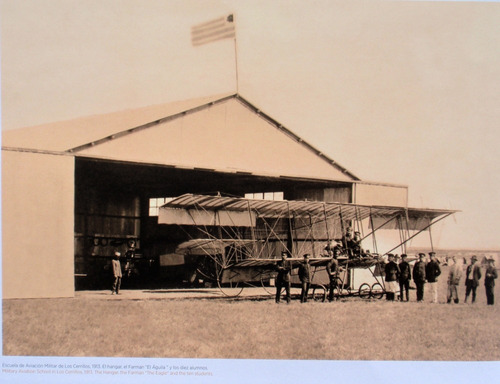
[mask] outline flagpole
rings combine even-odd
[[[238,63],[237,44],[237,35],[236,28],[235,26],[234,38],[234,42],[235,60],[235,66],[236,86],[236,93],[239,94],[239,84],[238,67]],[[234,14],[233,15],[233,23],[235,23]]]

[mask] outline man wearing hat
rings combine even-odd
[[[478,284],[479,286],[479,281],[482,276],[481,272],[480,267],[477,263],[477,255],[472,255],[471,262],[466,271],[466,282],[465,280],[466,290],[465,303],[467,303],[468,297],[472,291],[472,303],[474,303],[476,299],[476,291]]]
[[[386,299],[393,302],[395,298],[395,294],[397,290],[397,283],[399,276],[400,272],[398,264],[395,261],[395,256],[392,254],[388,254],[388,262],[385,266],[385,277]]]
[[[121,253],[115,250],[114,255],[112,262],[112,268],[113,272],[114,280],[112,288],[112,294],[119,294],[119,292],[121,284],[122,275],[121,264],[119,259],[121,255]]]
[[[300,302],[302,303],[307,302],[308,290],[309,290],[310,282],[310,273],[309,254],[304,254],[303,258],[305,258],[299,267],[299,269],[298,274],[302,285],[301,296]]]
[[[342,245],[346,252],[348,257],[351,258],[353,257],[351,246],[352,246],[353,236],[351,227],[347,227],[346,232],[342,237]]]
[[[337,280],[339,271],[338,258],[341,252],[337,249],[332,250],[334,251],[329,251],[329,256],[332,258],[328,262],[326,266],[326,270],[329,277],[329,291],[328,300],[332,303],[334,296],[334,290],[337,286]]]
[[[462,276],[462,266],[461,262],[457,262],[456,257],[452,255],[451,261],[452,259],[452,264],[449,269],[448,279],[447,284],[448,289],[447,298],[447,303],[451,303],[453,299],[453,301],[458,304],[459,302],[457,287],[458,287],[460,280]]]
[[[406,301],[409,301],[409,289],[411,277],[411,269],[410,265],[407,261],[407,255],[402,253],[401,257],[401,261],[399,264],[400,274],[399,278],[400,294],[400,300],[403,301],[404,299],[404,292],[406,292]]]
[[[495,280],[498,276],[498,274],[494,264],[495,261],[493,257],[490,256],[488,259],[488,266],[485,273],[485,285],[487,301],[487,305],[494,305],[494,292]]]
[[[424,299],[424,287],[426,279],[426,272],[425,253],[419,253],[419,260],[415,264],[413,270],[413,279],[416,285],[417,295],[417,301],[420,302]]]
[[[436,259],[435,252],[431,251],[433,252],[429,252],[430,261],[426,266],[426,278],[429,285],[430,290],[432,297],[432,303],[438,303],[438,278],[441,274],[441,270],[438,262]]]
[[[354,232],[354,236],[351,241],[349,245],[351,252],[353,257],[361,257],[363,252],[361,245],[361,236],[359,231],[355,231],[357,232]]]
[[[283,251],[281,254],[281,260],[277,263],[277,267],[278,273],[276,279],[276,295],[275,299],[276,303],[280,303],[281,292],[282,288],[285,287],[286,296],[286,300],[289,304],[291,299],[290,290],[291,284],[290,280],[291,264],[288,260],[286,260],[287,256],[287,252]]]

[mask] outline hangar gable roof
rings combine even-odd
[[[225,172],[238,172],[259,175],[313,178],[340,181],[354,181],[359,179],[343,167],[304,141],[275,120],[258,109],[239,95],[234,94],[174,103],[86,118],[11,131],[3,132],[3,146],[30,149],[71,153],[77,156],[196,169],[204,169]]]
[[[224,94],[209,97],[199,98],[156,105],[134,109],[130,109],[106,114],[93,115],[70,120],[10,130],[2,131],[2,146],[46,151],[63,152],[76,147],[137,127],[156,120],[212,102],[228,95]]]

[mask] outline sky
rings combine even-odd
[[[17,0],[1,2],[2,130],[12,129],[162,103],[236,91],[256,106],[362,179],[409,186],[409,205],[413,207],[456,209],[462,211],[436,225],[433,231],[434,246],[442,248],[500,248],[498,232],[500,174],[498,153],[500,108],[500,2],[467,2],[287,0],[264,1],[168,0]],[[231,13],[235,14],[236,42],[225,40],[197,47],[190,45],[190,26]]]

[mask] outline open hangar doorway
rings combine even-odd
[[[198,194],[219,194],[230,196],[243,197],[248,194],[278,193],[283,199],[320,199],[324,190],[335,188],[349,192],[351,185],[344,183],[284,177],[255,176],[250,173],[227,173],[197,168],[191,169],[169,166],[112,161],[92,158],[76,157],[75,162],[75,286],[76,290],[109,288],[111,272],[110,266],[114,251],[122,253],[123,288],[154,288],[177,287],[192,283],[193,273],[183,259],[166,266],[160,264],[160,255],[174,252],[176,246],[193,235],[174,225],[158,225],[157,209],[168,199],[187,193]]]

